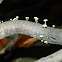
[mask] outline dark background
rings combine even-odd
[[[61,26],[62,24],[62,4],[61,0],[4,0],[3,3],[0,4],[0,20],[3,20],[4,22],[10,19],[11,18],[15,18],[13,17],[19,16],[20,18],[18,19],[25,19],[26,16],[29,16],[30,17],[30,21],[34,21],[34,16],[37,16],[39,19],[39,23],[44,23],[42,20],[46,18],[50,21],[47,22],[47,24],[50,26],[54,24],[57,26]],[[40,58],[48,55],[62,48],[62,46],[56,45],[51,45],[49,46],[42,46],[38,47],[40,46],[34,47],[36,46],[31,46],[31,47],[27,49],[28,48],[17,48],[12,50],[8,52],[8,50],[5,54],[1,55],[0,56],[0,61],[2,62],[6,62],[4,61],[8,62],[13,59],[16,59],[18,57],[31,57]]]
[[[44,23],[42,20],[46,18],[49,20],[47,23],[50,27],[52,24],[56,24],[54,25],[58,26],[62,25],[61,20],[62,22],[62,4],[61,0],[5,0],[1,3],[3,4],[0,4],[0,19],[6,21],[4,20],[9,20],[11,18],[15,18],[13,17],[19,16],[21,20],[22,19],[25,19],[26,16],[29,16],[31,21],[34,21],[34,16],[37,16],[39,19],[39,23]]]

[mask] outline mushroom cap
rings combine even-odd
[[[10,20],[12,20],[11,18]]]
[[[44,35],[40,35],[41,39],[43,36]]]
[[[40,19],[38,17],[34,17],[35,21],[36,20]]]
[[[52,25],[52,27],[55,27],[55,25]]]
[[[45,40],[44,43],[48,44],[47,40],[46,42]]]
[[[25,17],[25,19],[29,19],[29,17]]]
[[[2,20],[1,22],[3,22]]]
[[[48,19],[44,19],[43,21],[48,21]]]
[[[19,16],[16,16],[16,18],[19,18]]]
[[[35,20],[37,17],[34,17]]]
[[[28,18],[30,17],[26,17],[24,18]]]

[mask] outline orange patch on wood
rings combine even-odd
[[[38,40],[38,39],[30,37],[31,36],[22,35],[16,42],[16,47],[24,47],[28,48],[30,46],[35,42]]]
[[[27,40],[32,37],[24,35],[23,35],[21,36],[20,36],[16,42],[16,46],[18,47],[22,44]]]
[[[28,48],[30,46],[35,42],[38,40],[38,39],[30,37],[30,36],[23,35],[19,35],[18,39],[16,41],[16,45],[14,46],[19,47],[24,47]],[[5,39],[1,39],[0,42],[0,50],[3,49],[6,44],[8,40],[8,38],[3,38]]]
[[[55,26],[55,28],[61,28],[59,26]]]
[[[5,39],[1,39],[0,42],[2,45],[4,47],[8,39],[9,38],[3,38]]]

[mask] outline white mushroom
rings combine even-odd
[[[43,40],[40,41],[43,42]]]
[[[1,21],[2,23],[4,22],[2,21]]]
[[[46,42],[45,40],[44,43],[48,44],[47,40]]]
[[[53,29],[55,26],[56,25],[52,25]]]
[[[44,27],[44,31],[45,31],[45,27],[47,27],[46,21],[48,21],[48,19],[44,19],[43,21],[45,22],[42,26]]]
[[[13,21],[17,20],[18,19],[14,18]]]
[[[38,23],[39,18],[38,17],[34,17],[36,23]]]
[[[19,16],[15,16],[17,17],[12,20],[11,18],[12,21],[18,20]]]
[[[19,17],[20,16],[16,16],[17,21]]]
[[[46,25],[46,21],[48,21],[48,19],[47,19],[42,20],[45,22],[45,26]]]
[[[11,19],[10,19],[11,21],[13,20]]]
[[[26,21],[30,20],[29,19],[29,17],[25,17]]]
[[[43,36],[44,35],[40,35],[41,39]]]

